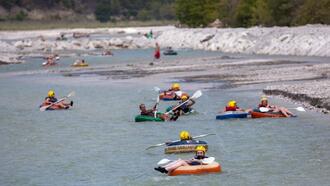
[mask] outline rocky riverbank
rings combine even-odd
[[[319,56],[330,56],[330,26],[320,25],[308,25],[299,27],[279,27],[265,28],[261,27],[243,28],[235,28],[217,29],[213,28],[197,29],[180,29],[172,26],[154,27],[125,28],[95,29],[65,29],[51,30],[29,31],[6,31],[0,32],[0,53],[5,53],[8,55],[19,55],[24,57],[26,55],[40,55],[52,53],[59,53],[72,51],[73,54],[79,51],[85,52],[99,50],[103,50],[121,48],[147,48],[154,47],[156,42],[160,43],[161,47],[187,48],[218,51],[230,53],[260,54],[275,55]],[[153,32],[153,38],[148,38],[143,35],[152,30]]]

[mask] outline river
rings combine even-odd
[[[53,73],[47,73],[49,69],[43,69],[40,65],[43,61],[37,58],[29,58],[27,64],[0,66],[0,139],[1,143],[0,154],[0,185],[328,185],[330,181],[330,129],[329,116],[312,111],[296,112],[298,118],[270,119],[249,119],[220,121],[215,119],[217,112],[222,109],[228,100],[236,99],[243,108],[256,106],[262,93],[261,85],[252,85],[228,89],[217,88],[222,82],[201,83],[195,82],[181,83],[182,88],[191,94],[198,89],[202,89],[204,95],[198,99],[195,106],[196,114],[179,118],[177,122],[153,123],[134,123],[134,116],[138,114],[138,105],[143,102],[149,107],[154,106],[156,95],[152,87],[168,88],[173,79],[151,76],[143,79],[113,80],[96,75],[68,77]],[[150,145],[178,139],[180,130],[188,130],[193,136],[209,133],[217,134],[203,139],[210,145],[207,155],[215,157],[222,167],[223,173],[197,176],[185,176],[169,177],[153,170],[157,162],[163,158],[190,158],[194,154],[165,155],[163,147],[145,150]],[[92,65],[144,63],[152,60],[149,54],[152,50],[117,50],[114,57],[86,56],[87,61]],[[74,108],[70,110],[40,112],[38,107],[50,89],[55,89],[58,97],[64,96],[71,91],[75,91]],[[209,52],[186,50],[181,52],[180,58],[207,56],[220,56],[219,52]],[[69,57],[61,59],[59,68],[68,69],[75,58]],[[299,106],[273,96],[271,102],[289,107]],[[164,110],[170,103],[161,102],[160,109]]]

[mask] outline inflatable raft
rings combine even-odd
[[[177,52],[173,50],[167,50],[162,53],[165,55],[177,55]]]
[[[58,105],[59,104],[56,104],[52,105],[53,106],[47,108],[46,110],[66,110],[66,108],[63,108]],[[44,106],[46,106],[46,104],[42,103],[44,104],[42,104],[39,106],[40,108]],[[67,109],[69,109],[68,107]]]
[[[247,118],[248,114],[247,112],[237,111],[226,111],[228,112],[224,112],[217,115],[216,118],[218,120],[230,119],[237,118]]]
[[[156,117],[156,118],[154,117],[142,115],[137,115],[135,118],[135,122],[149,122],[147,121],[156,122],[164,122],[164,120],[160,118]]]
[[[254,118],[279,118],[286,117],[286,116],[279,112],[262,112],[255,110],[252,112],[251,113],[251,117]]]
[[[181,100],[181,96],[185,95],[188,96],[190,96],[186,93],[181,92],[183,91],[165,91],[161,93],[160,94],[159,96],[160,100],[167,101],[177,101]]]
[[[87,67],[90,65],[86,63],[75,63],[71,66],[74,67]]]
[[[216,162],[215,162],[205,165],[184,166],[182,166],[176,169],[168,174],[169,176],[186,175],[202,174],[213,173],[218,173],[222,171],[221,168],[220,164]]]
[[[205,141],[193,140],[184,140],[182,141],[175,142],[167,144],[166,143],[167,147],[165,148],[165,152],[166,154],[175,153],[182,153],[195,152],[195,150],[196,146],[201,145],[205,147],[207,151],[208,147],[208,146],[206,142]]]
[[[46,62],[42,63],[42,66],[45,67],[55,66],[59,64],[57,63],[49,63]]]

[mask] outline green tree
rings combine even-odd
[[[305,0],[305,1],[302,6],[300,6],[297,12],[296,18],[294,21],[295,24],[300,24],[298,25],[307,24],[312,24],[319,23],[326,24],[330,24],[330,1],[328,0],[320,0],[316,1],[312,0]]]
[[[197,27],[201,26],[204,27],[208,25],[211,22],[218,18],[218,11],[217,9],[219,1],[217,0],[177,0],[176,3],[176,13],[177,17],[181,23],[186,24],[191,27]]]
[[[255,4],[256,0],[240,0],[236,8],[234,17],[235,21],[234,25],[240,27],[248,27],[253,25],[253,20],[252,22],[253,16],[253,7],[255,7]]]
[[[273,19],[271,13],[271,11],[268,6],[267,1],[263,0],[257,0],[254,7],[252,7],[252,15],[251,24],[254,25],[271,26],[273,23]]]
[[[97,20],[101,22],[106,22],[110,20],[111,12],[111,0],[102,0],[98,1],[95,11],[95,15]]]
[[[293,0],[267,0],[268,7],[270,8],[272,17],[274,21],[274,25],[283,26],[290,26],[293,19],[293,14],[295,5],[295,1]]]

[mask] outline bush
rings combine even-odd
[[[26,13],[22,11],[18,12],[20,13],[17,13],[14,19],[18,21],[22,21],[26,19],[27,17],[27,13]]]

